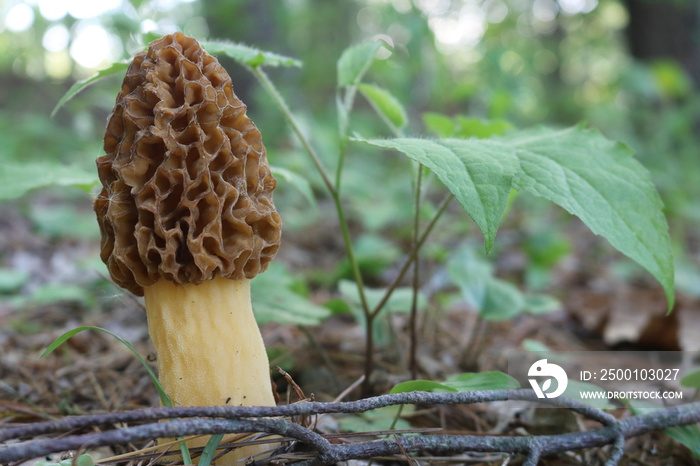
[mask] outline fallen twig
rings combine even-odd
[[[496,390],[478,392],[444,393],[414,392],[379,396],[356,401],[336,403],[302,402],[291,405],[272,407],[237,407],[227,406],[213,407],[157,408],[73,417],[8,428],[0,430],[0,441],[35,438],[21,443],[10,443],[0,447],[0,463],[24,460],[56,452],[141,441],[157,438],[203,434],[264,432],[294,439],[304,444],[316,454],[313,464],[330,464],[342,461],[420,452],[438,456],[457,454],[467,452],[495,452],[518,453],[526,455],[526,464],[536,464],[539,458],[557,453],[613,444],[613,450],[608,464],[617,464],[621,455],[625,439],[656,430],[700,422],[700,403],[693,403],[618,420],[608,413],[573,400],[559,399],[538,400],[531,390]],[[557,406],[565,406],[604,425],[591,431],[542,436],[422,435],[400,437],[400,444],[392,437],[384,439],[351,443],[332,443],[322,435],[285,419],[292,416],[337,413],[359,413],[386,406],[404,404],[469,404],[501,400],[521,400],[538,401]],[[95,433],[50,438],[36,439],[38,435],[69,432],[79,428],[119,423],[148,422],[152,423]],[[155,422],[161,419],[176,419],[167,421]]]

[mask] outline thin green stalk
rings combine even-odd
[[[260,67],[252,67],[252,72],[271,96],[282,112],[285,118],[293,130],[310,156],[334,202],[349,262],[351,266],[358,291],[363,312],[366,316],[370,316],[370,308],[365,295],[363,280],[359,266],[355,256],[350,235],[349,229],[342,205],[339,192],[312,146],[310,142],[297,123],[291,111],[284,100],[268,77]]]
[[[336,169],[335,186],[339,192],[342,180],[342,173],[344,166],[345,157],[347,149],[348,137],[349,115],[353,106],[357,90],[357,86],[353,85],[347,88],[343,100],[339,99],[338,105],[342,105],[342,108],[338,109],[344,114],[343,119],[339,123],[339,154],[338,163]]]
[[[412,296],[409,323],[409,366],[411,373],[412,379],[417,379],[417,313],[418,294],[419,284],[419,260],[414,260],[412,287]],[[423,166],[418,163],[415,190],[413,236],[413,249],[417,251],[419,247],[418,245],[420,222],[421,198],[423,171]]]
[[[374,315],[378,314],[386,303],[405,276],[413,262],[417,258],[418,252],[435,226],[438,220],[447,208],[454,196],[450,193],[445,198],[440,205],[437,211],[418,239],[416,246],[400,269],[398,274],[386,291],[384,295],[380,301],[371,312]]]
[[[297,123],[291,111],[282,97],[261,67],[253,67],[249,68],[254,75],[260,82],[264,88],[270,95],[281,111],[294,132],[300,140],[305,149],[311,157],[313,163],[320,175],[329,192],[333,195],[336,193],[336,189],[329,175],[316,152],[312,147],[310,142]]]

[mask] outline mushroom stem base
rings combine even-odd
[[[164,280],[144,288],[149,332],[157,352],[159,380],[175,406],[274,406],[275,402],[270,381],[269,364],[264,344],[251,307],[249,279],[235,280],[218,277],[201,284],[178,284]],[[231,453],[240,459],[270,448],[263,444],[259,447],[246,447]],[[203,446],[209,438],[194,440],[190,446]],[[228,454],[220,464],[233,464]]]

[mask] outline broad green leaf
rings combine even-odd
[[[84,89],[101,79],[114,74],[126,71],[129,65],[129,62],[115,62],[106,68],[101,70],[89,77],[83,80],[81,80],[73,84],[69,90],[63,95],[54,108],[51,113],[52,118],[56,114],[59,109],[64,106],[67,102]]]
[[[24,285],[29,279],[31,275],[27,270],[17,270],[8,268],[0,269],[0,294],[12,292]]]
[[[32,190],[50,186],[75,186],[85,190],[89,190],[98,183],[97,172],[87,170],[81,167],[64,165],[54,161],[36,162],[23,162],[9,161],[4,163],[0,175],[0,200],[18,198]]]
[[[562,309],[561,301],[552,296],[544,294],[526,294],[524,297],[523,310],[528,313],[538,315],[549,313],[558,310]]]
[[[94,466],[95,463],[92,457],[88,454],[83,454],[75,458],[71,458],[58,462],[44,461],[40,461],[33,464],[36,466]]]
[[[662,203],[645,169],[634,158],[626,146],[606,139],[598,132],[577,127],[563,130],[540,129],[514,132],[506,136],[484,140],[475,139],[463,140],[454,139],[430,140],[404,138],[380,140],[354,139],[380,147],[397,150],[431,169],[454,195],[484,234],[487,251],[491,249],[498,226],[505,209],[511,187],[548,199],[581,219],[593,232],[606,238],[614,247],[649,271],[664,286],[670,310],[674,301],[674,271],[667,224],[662,211]]]
[[[360,83],[357,87],[370,102],[378,113],[382,114],[387,120],[397,128],[401,128],[407,124],[407,115],[402,105],[390,92],[385,89],[375,85]]]
[[[668,428],[663,431],[666,435],[687,447],[696,458],[700,458],[700,430],[696,423],[695,425],[677,426]]]
[[[511,283],[495,278],[493,278],[487,281],[486,291],[483,303],[479,309],[481,317],[489,321],[502,321],[510,319],[521,313],[524,306],[524,299],[522,293]]]
[[[663,432],[670,437],[687,447],[696,458],[700,458],[700,430],[696,424],[694,425],[678,426],[665,429]],[[650,411],[655,411],[662,408],[646,400],[635,400],[629,399],[627,402],[633,414],[647,413]]]
[[[443,114],[431,112],[427,112],[422,114],[424,123],[427,130],[442,138],[447,138],[452,137],[456,133],[457,127],[455,121],[451,118]]]
[[[424,391],[429,392],[433,391],[442,392],[457,392],[457,389],[446,385],[442,383],[428,380],[413,380],[400,383],[396,385],[390,390],[390,394],[418,391]]]
[[[288,323],[300,325],[318,325],[330,315],[330,310],[324,307],[315,304],[290,289],[294,282],[293,276],[280,264],[272,264],[266,272],[258,275],[251,282],[251,298],[257,322],[261,324],[269,322]]]
[[[66,301],[79,303],[89,308],[94,302],[94,296],[86,290],[84,286],[72,285],[61,283],[49,283],[37,288],[31,297],[30,302],[34,304],[49,304],[59,302]]]
[[[408,287],[400,287],[395,289],[381,312],[396,313],[402,313],[410,312],[413,292],[412,288]],[[359,293],[355,282],[348,280],[340,280],[339,285],[340,294],[347,298],[351,303],[357,307],[360,303]],[[370,308],[374,309],[385,295],[386,289],[382,288],[376,289],[365,287],[364,291],[366,299]],[[427,304],[427,300],[424,294],[419,292],[417,305],[419,309],[423,309]]]
[[[405,420],[400,418],[396,422],[396,417],[401,413],[406,414],[413,411],[411,406],[389,406],[373,410],[354,416],[343,416],[338,422],[341,431],[350,432],[361,432],[384,431],[391,429],[402,430],[410,429],[411,425]]]
[[[465,373],[448,378],[443,384],[460,392],[488,390],[513,389],[520,387],[520,383],[512,377],[504,373],[496,371],[487,371],[489,372],[471,373]]]
[[[581,219],[593,232],[606,238],[612,246],[644,267],[662,284],[667,296],[669,311],[674,305],[674,268],[667,223],[662,211],[663,206],[645,168],[633,158],[631,150],[622,144],[608,140],[596,131],[575,127],[563,130],[539,129],[518,132],[498,140],[514,150],[521,166],[514,179],[515,188],[550,200]]]
[[[376,52],[382,44],[380,41],[371,41],[354,45],[346,49],[342,54],[337,64],[337,73],[338,87],[355,84],[359,83],[362,78],[372,64]]]
[[[261,50],[243,44],[226,41],[215,40],[209,41],[201,41],[200,44],[209,54],[216,55],[224,55],[251,67],[266,66],[276,67],[280,66],[289,67],[299,67],[303,64],[296,59],[271,52]]]
[[[148,373],[152,381],[158,392],[161,401],[164,406],[171,407],[172,401],[163,388],[158,379],[146,362],[130,343],[124,339],[110,331],[100,327],[88,326],[73,329],[63,334],[54,340],[44,351],[39,357],[41,359],[48,355],[76,334],[86,330],[95,330],[103,332],[115,338],[128,348],[136,357]]]
[[[437,175],[475,222],[484,235],[487,252],[492,248],[498,226],[505,210],[514,176],[519,165],[513,149],[508,146],[488,140],[466,140],[452,139],[430,140],[410,138],[384,139],[374,139],[370,140],[355,138],[354,140],[363,142],[379,147],[398,150],[414,160],[426,166]]]
[[[700,389],[700,368],[697,368],[683,375],[683,376],[680,382],[682,386],[691,388]]]
[[[317,210],[318,206],[310,183],[306,178],[298,174],[284,168],[275,166],[270,167],[273,176],[278,179],[282,179],[287,182],[293,187],[299,191],[309,203],[314,210]]]
[[[469,118],[462,116],[458,116],[456,119],[458,126],[455,136],[462,138],[471,138],[473,137],[483,139],[494,136],[501,135],[511,128],[512,130],[512,125],[507,121],[498,119],[494,120],[484,120],[476,118]]]

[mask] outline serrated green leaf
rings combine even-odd
[[[302,67],[302,62],[296,59],[275,53],[262,50],[242,44],[226,41],[218,40],[200,41],[201,46],[211,55],[224,55],[251,67],[266,66],[276,67],[280,66],[287,67]]]
[[[287,182],[301,193],[313,209],[317,210],[318,206],[310,183],[305,177],[281,167],[271,166],[270,169],[274,177],[278,179],[281,179]]]
[[[413,380],[400,383],[394,386],[389,392],[391,394],[418,391],[433,392],[431,391],[442,392],[457,392],[458,390],[452,387],[442,384],[443,383],[427,380]]]
[[[505,145],[488,140],[466,140],[452,139],[430,140],[411,138],[383,139],[365,139],[355,138],[354,140],[389,149],[395,149],[427,167],[437,175],[475,222],[484,235],[486,250],[491,251],[497,229],[506,207],[513,179],[518,167],[518,163],[513,150]]]
[[[171,407],[172,401],[163,388],[158,379],[146,362],[129,342],[112,332],[100,327],[90,326],[86,326],[73,329],[63,334],[54,340],[44,351],[39,357],[39,359],[43,358],[51,353],[73,336],[85,330],[94,330],[103,332],[115,338],[128,348],[135,356],[146,370],[158,392],[161,401],[164,406]]]
[[[504,212],[511,187],[548,199],[581,219],[593,232],[606,238],[611,245],[649,271],[662,285],[666,293],[670,311],[674,301],[674,270],[667,223],[662,211],[662,203],[644,167],[635,160],[627,146],[606,139],[598,132],[577,127],[563,130],[541,129],[514,132],[506,136],[485,140],[474,139],[462,140],[455,139],[429,140],[405,138],[378,140],[354,139],[379,147],[395,149],[431,169],[454,195],[484,234],[487,251],[491,249],[500,220]]]
[[[338,87],[360,83],[360,81],[371,65],[374,59],[375,54],[382,43],[377,41],[371,41],[354,45],[346,49],[342,54],[337,63],[337,75]]]
[[[3,163],[3,167],[0,171],[0,200],[20,197],[32,190],[50,186],[73,186],[88,190],[98,184],[97,172],[84,169],[82,167],[63,165],[54,161],[36,162],[22,162],[8,161]]]
[[[443,384],[460,392],[471,391],[515,389],[520,387],[520,383],[512,377],[502,372],[494,371],[486,371],[488,372],[470,373],[465,373],[448,378]]]
[[[122,61],[113,63],[106,68],[98,71],[98,72],[87,78],[74,83],[68,91],[63,95],[54,108],[51,113],[51,118],[55,115],[59,109],[63,107],[67,102],[80,92],[96,82],[108,76],[121,72],[125,72],[129,65],[129,62]]]
[[[644,167],[632,157],[632,151],[622,144],[608,140],[596,131],[575,127],[563,130],[540,129],[516,132],[499,140],[514,149],[520,163],[520,169],[514,179],[515,188],[550,200],[581,219],[593,232],[606,238],[612,246],[635,261],[650,272],[661,284],[666,292],[669,310],[674,306],[674,268],[667,223],[662,211],[662,202]]]
[[[378,113],[382,114],[387,120],[397,128],[401,128],[407,124],[407,115],[401,103],[387,90],[376,85],[360,83],[357,87],[370,102]]]

